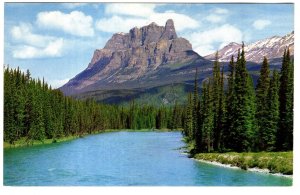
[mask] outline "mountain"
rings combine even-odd
[[[201,67],[204,71],[209,69],[211,62],[205,59],[192,50],[192,45],[184,38],[178,37],[174,25],[173,20],[169,19],[164,26],[158,26],[155,22],[140,28],[134,27],[127,33],[115,33],[107,42],[104,48],[95,50],[91,61],[86,69],[59,89],[67,95],[71,95],[89,91],[102,90],[129,89],[151,87],[175,83],[189,80],[194,77],[195,66]]]
[[[136,104],[148,104],[157,106],[164,105],[175,105],[175,103],[180,104],[186,102],[187,92],[192,92],[194,88],[192,83],[177,83],[175,84],[170,84],[159,86],[147,88],[129,89],[120,89],[104,90],[100,90],[84,92],[79,94],[73,95],[74,98],[84,100],[89,99],[93,99],[98,102],[109,104],[114,104],[129,105],[134,98]]]
[[[273,37],[261,40],[258,41],[245,46],[245,56],[247,61],[257,63],[262,63],[263,59],[265,55],[273,65],[276,65],[277,63],[281,64],[281,59],[283,55],[284,49],[288,47],[290,50],[290,52],[293,56],[294,50],[294,31],[282,37],[278,36],[273,36]],[[232,55],[237,56],[238,50],[243,45],[236,43],[230,43],[218,51],[219,59],[219,61],[224,62],[229,62],[231,58]],[[205,59],[212,60],[216,59],[215,58],[215,53],[205,56]]]

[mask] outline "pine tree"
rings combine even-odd
[[[192,110],[193,108],[192,115],[192,121],[193,125],[192,123],[193,130],[190,136],[191,136],[192,139],[195,139],[195,135],[199,133],[197,133],[198,129],[198,123],[197,125],[198,119],[198,114],[197,116],[198,110],[198,81],[197,76],[198,78],[198,70],[196,67],[196,70],[194,82],[194,88],[193,101]]]
[[[213,130],[214,124],[213,105],[213,97],[212,93],[213,89],[212,83],[212,79],[209,79],[208,83],[204,82],[203,83],[202,100],[203,104],[202,109],[203,114],[202,125],[202,129],[201,127],[202,133],[202,143],[199,145],[203,147],[202,148],[198,148],[203,151],[209,152],[213,151]]]
[[[292,150],[293,146],[293,64],[291,61],[290,57],[289,50],[288,50],[284,52],[284,53],[280,79],[279,100],[280,104],[279,109],[279,116],[280,116],[276,147],[278,151],[285,150]]]
[[[213,113],[214,123],[213,132],[215,140],[214,141],[214,148],[215,150],[219,150],[220,149],[221,133],[223,126],[222,128],[222,123],[221,118],[223,117],[219,115],[220,113],[220,107],[221,99],[223,91],[221,88],[221,82],[220,68],[220,64],[218,60],[218,52],[216,52],[214,64],[213,69],[212,87],[213,87],[212,93],[213,99],[212,98],[213,104]]]
[[[6,141],[12,144],[16,141],[16,137],[14,133],[15,131],[15,125],[16,127],[14,120],[14,111],[13,113],[14,107],[14,99],[13,92],[15,89],[15,87],[12,78],[12,74],[9,68],[10,67],[7,67],[4,72],[4,118],[4,141]]]
[[[16,127],[16,131],[15,133],[16,139],[19,139],[23,133],[24,129],[24,122],[25,112],[24,114],[25,106],[25,95],[24,84],[26,84],[22,82],[22,74],[19,68],[19,66],[15,71],[16,75],[15,76],[15,87],[16,91],[14,91],[15,95],[15,99],[14,118]]]
[[[265,124],[267,123],[268,119],[267,113],[269,108],[267,103],[268,99],[268,94],[270,83],[270,79],[269,75],[270,75],[269,65],[268,61],[266,57],[265,56],[260,71],[260,75],[257,82],[256,91],[256,95],[257,107],[256,118],[260,120],[256,121],[258,122],[258,146],[260,150],[266,150],[268,137],[264,137],[266,136],[264,130],[265,132]]]
[[[219,104],[218,113],[217,126],[215,129],[215,150],[220,151],[222,151],[224,147],[223,135],[224,127],[225,129],[226,115],[225,95],[224,90],[224,67],[222,67],[222,70],[220,80],[220,89]]]
[[[233,140],[233,149],[238,152],[247,151],[252,151],[254,142],[253,141],[255,133],[256,128],[255,113],[255,94],[252,80],[246,68],[246,62],[245,58],[244,45],[243,45],[241,54],[237,61],[236,65],[235,86],[236,106],[234,111],[235,115],[234,115],[232,131],[231,135]]]
[[[192,137],[193,125],[193,118],[192,114],[193,110],[192,103],[192,96],[190,92],[188,95],[188,103],[185,116],[185,123],[184,128],[185,134],[188,139],[188,140],[192,140],[192,139],[191,135]]]
[[[229,69],[228,84],[226,96],[226,110],[227,114],[226,115],[226,119],[225,126],[223,132],[223,136],[224,148],[232,148],[232,147],[233,139],[232,141],[233,136],[236,136],[233,133],[234,131],[232,126],[234,121],[235,116],[236,104],[235,84],[235,67],[234,58],[235,57],[231,56],[231,60],[229,64]]]
[[[43,112],[42,101],[43,99],[41,95],[41,83],[39,79],[38,81],[32,80],[30,83],[30,91],[32,99],[32,108],[31,117],[32,121],[31,121],[29,130],[27,140],[28,143],[32,143],[35,140],[43,141],[45,137],[45,131],[43,117]]]
[[[197,108],[198,106],[197,115],[197,130],[195,135],[195,139],[196,151],[201,151],[203,147],[203,134],[202,130],[203,118],[203,112],[202,108],[203,104],[202,99],[203,99],[201,95],[200,98],[199,97]],[[203,91],[202,92],[203,94]]]
[[[278,129],[279,115],[279,76],[278,72],[274,69],[273,74],[270,83],[270,84],[267,96],[266,109],[267,107],[266,114],[266,119],[264,125],[264,131],[261,132],[260,137],[261,135],[263,142],[264,140],[264,147],[263,149],[267,151],[271,151],[275,150],[276,146],[276,134]]]

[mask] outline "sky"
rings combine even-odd
[[[231,42],[241,43],[243,40],[246,44],[277,35],[284,36],[294,30],[294,4],[288,4],[203,4],[191,3],[183,4],[167,3],[161,4],[139,3],[53,3],[4,3],[4,64],[14,68],[19,66],[22,71],[29,69],[34,78],[44,78],[54,88],[61,86],[86,68],[92,57],[95,49],[101,49],[112,35],[119,32],[128,32],[131,28],[144,26],[154,22],[163,27],[168,19],[173,19],[178,36],[183,37],[190,41],[194,49],[199,55],[204,56],[212,53]]]

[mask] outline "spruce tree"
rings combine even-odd
[[[197,125],[198,119],[198,114],[197,116],[198,110],[198,81],[197,76],[198,78],[198,69],[196,68],[194,83],[194,87],[193,100],[193,106],[192,104],[193,108],[192,119],[193,123],[192,121],[193,130],[190,136],[193,138],[191,139],[195,139],[195,135],[198,134],[198,123]]]
[[[222,67],[222,70],[220,80],[220,91],[219,102],[218,115],[217,122],[217,126],[215,129],[215,148],[213,148],[217,151],[222,151],[224,147],[223,135],[224,127],[225,129],[226,115],[225,95],[224,90],[224,67]]]
[[[267,151],[271,151],[275,150],[276,146],[276,134],[278,129],[279,115],[279,75],[277,71],[273,70],[272,78],[271,78],[267,96],[266,108],[266,114],[265,118],[266,118],[264,125],[264,129],[261,133],[260,135],[262,140],[263,140],[264,145],[263,149]]]
[[[279,99],[280,104],[279,109],[279,114],[280,118],[279,123],[279,127],[277,137],[277,141],[276,146],[277,150],[281,151],[282,150],[292,150],[293,146],[293,64],[291,61],[290,57],[289,50],[285,50],[282,64],[280,80]]]
[[[223,92],[223,86],[220,70],[220,64],[218,60],[218,51],[215,56],[215,59],[213,69],[212,88],[213,88],[212,92],[213,110],[214,123],[213,132],[215,140],[214,141],[214,149],[216,150],[220,150],[221,134],[222,134],[223,126],[223,117],[221,111],[223,109],[221,104],[223,104],[222,100]]]
[[[212,91],[213,91],[212,79],[210,78],[208,82],[209,83],[203,82],[202,102],[203,102],[202,113],[203,111],[202,128],[202,141],[203,141],[201,150],[208,152],[214,151],[213,150],[213,132],[214,124],[213,105],[213,95]]]
[[[223,139],[224,145],[223,147],[229,149],[227,148],[232,148],[232,142],[233,144],[232,136],[234,136],[233,133],[234,132],[232,128],[233,128],[233,124],[235,113],[236,106],[235,85],[235,64],[233,54],[231,57],[231,60],[228,67],[229,67],[228,84],[226,96],[226,117],[225,126],[223,132]]]
[[[269,75],[270,75],[269,65],[268,61],[266,57],[265,56],[260,71],[260,75],[257,82],[256,91],[256,97],[257,105],[256,118],[260,120],[257,121],[258,127],[258,146],[260,150],[265,150],[267,146],[267,141],[265,136],[264,138],[265,132],[265,124],[267,123],[268,119],[267,112],[268,114],[268,109],[269,109],[267,104],[268,98],[268,94],[270,83],[270,79]]]
[[[188,103],[186,111],[185,120],[185,128],[184,126],[185,133],[186,137],[187,135],[188,140],[192,140],[192,137],[191,137],[193,129],[193,118],[192,114],[193,110],[192,103],[192,96],[190,92],[188,95]]]
[[[252,80],[246,68],[246,64],[244,48],[244,43],[242,49],[240,56],[237,60],[236,66],[235,85],[235,90],[236,104],[234,112],[233,126],[231,135],[233,140],[233,149],[238,152],[247,151],[251,151],[254,146],[254,141],[253,141],[255,133],[256,126],[255,119],[255,93]]]

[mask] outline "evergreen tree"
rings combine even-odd
[[[223,140],[224,145],[223,147],[228,149],[233,147],[233,139],[232,141],[233,136],[236,136],[233,133],[234,131],[232,126],[234,121],[235,116],[236,104],[235,84],[235,67],[234,58],[232,54],[231,59],[231,60],[229,64],[229,69],[228,84],[226,96],[226,119],[225,126],[223,132],[223,136],[224,142]],[[240,55],[241,54],[238,54],[238,60]]]
[[[192,114],[193,110],[192,103],[192,96],[190,92],[188,95],[188,101],[185,117],[185,123],[184,128],[186,137],[190,140],[192,140],[192,139],[191,135],[192,137],[193,125],[193,119]]]
[[[28,143],[32,143],[35,140],[43,141],[45,138],[45,132],[43,116],[43,110],[42,99],[43,101],[41,90],[41,83],[39,79],[37,82],[34,80],[30,82],[31,88],[30,86],[30,91],[32,99],[32,109],[31,118],[32,120],[30,124],[29,133],[28,131],[27,139]]]
[[[270,75],[269,65],[268,61],[266,57],[265,56],[260,71],[260,75],[257,82],[256,91],[256,95],[257,107],[256,118],[260,120],[257,121],[258,127],[258,145],[260,150],[265,150],[267,146],[267,139],[269,139],[262,135],[265,135],[265,124],[267,123],[268,119],[267,113],[269,108],[267,103],[268,99],[268,94],[270,83],[270,79],[269,75]]]
[[[224,140],[223,134],[225,126],[226,118],[226,108],[225,101],[224,84],[224,66],[222,69],[220,80],[220,88],[219,105],[218,114],[217,125],[215,129],[215,150],[220,151],[222,151],[224,147],[224,145],[223,138]]]
[[[202,101],[202,110],[203,114],[202,125],[201,131],[202,129],[202,143],[198,143],[198,147],[203,146],[198,150],[209,152],[213,151],[213,132],[214,124],[213,105],[213,97],[212,93],[213,89],[212,85],[212,81],[210,78],[208,82],[209,83],[203,82]]]
[[[235,115],[234,115],[232,131],[231,135],[233,140],[233,149],[240,152],[245,151],[252,151],[254,142],[253,141],[255,133],[256,128],[255,117],[255,94],[252,80],[248,73],[246,67],[246,63],[244,49],[244,45],[243,45],[241,54],[237,61],[236,65],[235,82],[235,86],[236,106],[234,111]]]
[[[198,69],[196,68],[195,78],[194,83],[194,88],[193,101],[193,105],[191,106],[193,106],[192,110],[193,108],[192,115],[192,121],[193,125],[192,123],[193,130],[190,136],[191,136],[192,139],[195,139],[195,135],[199,133],[197,133],[198,129],[198,123],[197,125],[198,119],[198,114],[197,116],[198,110],[198,81],[197,76],[198,78]]]
[[[203,147],[203,134],[202,130],[203,118],[203,110],[202,108],[203,104],[202,99],[203,99],[201,95],[200,98],[199,97],[197,108],[198,106],[197,115],[197,130],[195,136],[195,145],[196,151],[201,151]],[[203,95],[203,90],[202,93]]]
[[[270,83],[267,96],[266,108],[266,119],[264,125],[264,129],[260,134],[261,138],[263,141],[264,145],[263,150],[270,151],[271,151],[275,150],[276,144],[275,146],[276,140],[276,134],[278,129],[279,115],[279,76],[278,72],[274,69],[273,74]]]
[[[288,50],[284,52],[284,53],[280,79],[279,100],[280,104],[279,109],[279,114],[280,118],[279,123],[279,127],[277,137],[277,142],[276,146],[277,150],[292,150],[293,146],[293,64],[291,61],[290,57],[289,50]]]
[[[214,125],[213,130],[214,138],[214,149],[216,150],[220,150],[221,134],[222,129],[220,128],[223,128],[222,121],[221,121],[223,116],[220,116],[220,110],[222,109],[220,103],[222,103],[222,96],[223,90],[221,84],[224,81],[221,81],[220,66],[220,64],[218,60],[218,52],[216,52],[214,64],[213,69],[212,88],[213,87],[212,93],[213,99],[212,97],[213,105],[213,111]]]

